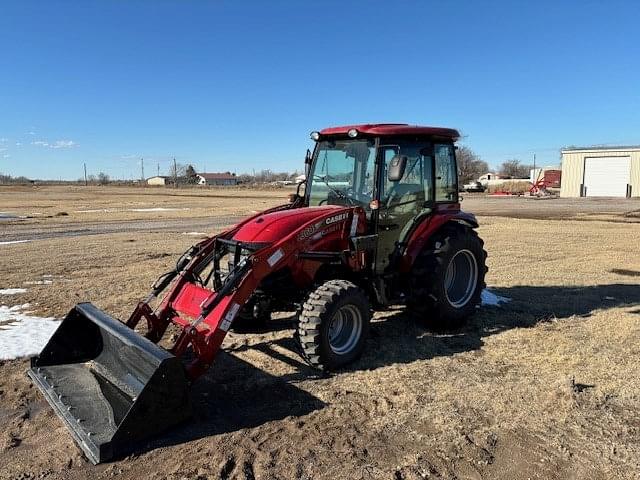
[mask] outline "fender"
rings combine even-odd
[[[407,249],[402,259],[400,266],[401,271],[408,272],[419,254],[434,234],[447,223],[455,223],[463,225],[469,228],[478,228],[479,225],[475,216],[470,213],[458,210],[459,211],[436,211],[417,226],[409,238],[407,244]]]

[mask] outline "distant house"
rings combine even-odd
[[[498,180],[503,178],[505,178],[493,172],[489,172],[483,175],[481,175],[478,179],[478,181],[482,183],[485,182],[493,180]]]
[[[163,176],[155,176],[147,179],[147,184],[151,186],[164,186],[167,184],[168,178],[169,177]]]
[[[201,173],[197,174],[197,184],[200,185],[228,186],[234,186],[238,184],[238,180],[235,173],[227,172],[222,173]]]

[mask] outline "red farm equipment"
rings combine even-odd
[[[537,177],[530,189],[530,195],[542,196],[549,195],[549,188],[559,189],[561,185],[561,177],[562,171],[554,169],[540,169]]]
[[[310,134],[316,145],[306,156],[306,180],[287,204],[261,212],[191,247],[178,261],[175,268],[158,278],[147,298],[140,302],[126,322],[120,322],[86,302],[74,307],[38,357],[33,359],[28,373],[71,432],[79,446],[94,464],[131,452],[140,440],[185,420],[190,414],[190,384],[210,368],[230,327],[252,324],[267,325],[272,311],[297,311],[297,333],[301,354],[311,366],[324,371],[333,371],[355,360],[364,350],[372,312],[401,303],[434,328],[456,328],[477,309],[484,284],[486,253],[475,229],[478,225],[474,216],[460,211],[455,150],[457,130],[396,124],[370,124],[326,129]]]

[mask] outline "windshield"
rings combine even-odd
[[[373,199],[374,184],[375,148],[373,140],[363,140],[347,140],[323,141],[318,144],[315,160],[308,179],[309,201],[309,206],[326,205],[358,205],[369,209],[369,202]]]

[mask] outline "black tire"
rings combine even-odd
[[[271,317],[271,312],[262,305],[256,305],[256,302],[252,297],[242,308],[233,322],[231,328],[235,333],[256,333],[263,332],[268,330],[268,323]]]
[[[344,280],[329,280],[322,284],[309,294],[298,317],[297,337],[301,347],[303,357],[313,367],[323,371],[335,370],[352,362],[360,356],[364,348],[368,335],[371,312],[368,298],[364,291],[351,282]]]
[[[458,328],[473,314],[481,302],[481,292],[485,288],[486,260],[487,254],[483,247],[484,243],[475,230],[460,226],[444,228],[435,234],[417,258],[411,271],[408,307],[430,327],[439,330],[448,330]],[[470,271],[466,278],[476,276],[475,284],[464,284],[465,267]],[[455,280],[457,273],[461,279],[457,284]],[[447,273],[453,261],[452,273]],[[473,263],[475,263],[475,276],[473,272]]]

